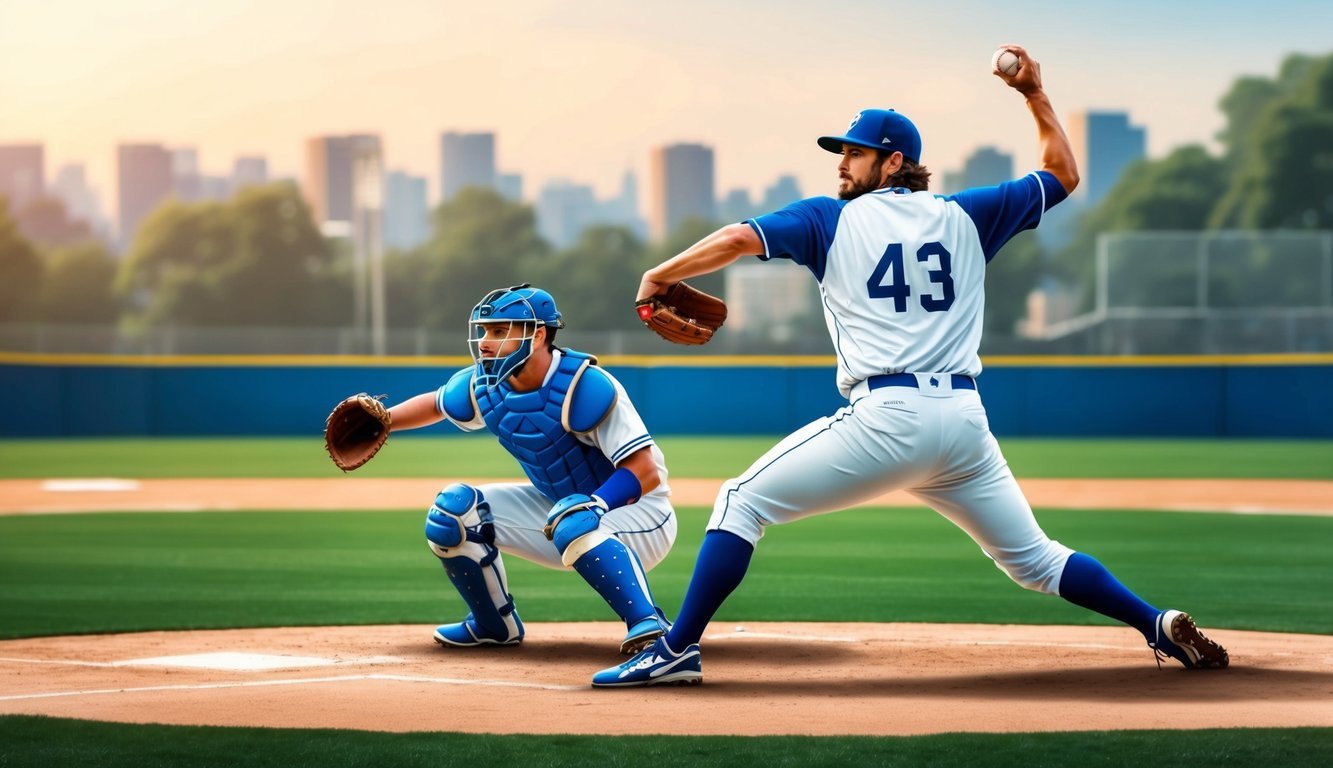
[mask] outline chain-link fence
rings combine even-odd
[[[1027,354],[1169,354],[1333,353],[1333,232],[1145,232],[1104,234],[1099,238],[1091,286],[1074,291],[1092,291],[1092,312],[1028,328],[1024,336],[987,333],[982,342],[982,355]],[[820,310],[818,288],[803,269],[775,270],[759,265],[749,273],[742,264],[729,270],[727,292],[732,317],[710,344],[694,348],[672,347],[644,329],[597,331],[568,328],[561,331],[557,343],[602,355],[832,355],[832,349]],[[379,345],[369,329],[307,327],[168,327],[134,331],[98,326],[0,324],[0,351],[26,353],[164,355],[367,355]],[[450,330],[384,329],[383,353],[392,356],[466,356],[466,327]]]
[[[1038,335],[1043,342],[1069,351],[1098,354],[1189,354],[1324,353],[1333,351],[1333,233],[1285,231],[1107,233],[1099,236],[1094,279],[1094,309],[1089,313],[1049,324]]]

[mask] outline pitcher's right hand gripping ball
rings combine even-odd
[[[666,340],[677,344],[700,345],[708,342],[716,330],[722,326],[727,316],[727,307],[721,299],[693,288],[682,281],[671,286],[666,293],[638,301],[636,306],[639,317],[649,328]]]
[[[380,400],[385,396],[373,397],[365,393],[360,393],[342,400],[326,418],[325,433],[326,448],[335,465],[346,472],[358,468],[370,460],[387,441],[391,427],[391,416]]]

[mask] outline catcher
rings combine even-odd
[[[453,374],[439,390],[423,393],[387,409],[377,399],[364,394],[348,398],[330,415],[325,436],[331,457],[344,470],[364,464],[394,431],[431,425],[446,419],[465,431],[488,429],[516,459],[530,482],[471,485],[456,483],[441,490],[428,511],[425,526],[426,541],[470,610],[464,620],[435,628],[434,641],[447,646],[516,645],[524,638],[524,628],[508,588],[502,554],[511,554],[554,569],[574,569],[627,625],[619,650],[628,655],[648,646],[671,626],[652,598],[645,574],[670,552],[678,525],[670,502],[664,458],[620,383],[590,355],[554,346],[556,332],[565,325],[550,293],[525,284],[489,292],[471,311],[469,345],[474,364]]]

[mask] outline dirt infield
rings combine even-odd
[[[518,648],[446,649],[434,645],[425,626],[298,628],[31,639],[0,642],[0,712],[131,722],[283,727],[322,727],[393,731],[434,730],[489,733],[906,735],[923,733],[1238,727],[1333,726],[1333,709],[1319,704],[1333,698],[1333,637],[1222,631],[1212,633],[1234,653],[1231,670],[1188,672],[1173,663],[1159,670],[1135,631],[1119,628],[890,624],[781,624],[717,625],[705,639],[703,687],[596,691],[587,686],[592,671],[618,661],[614,651],[622,628],[608,623],[530,624],[527,641]]]
[[[0,642],[0,714],[34,714],[126,722],[496,733],[910,735],[923,733],[1238,727],[1333,726],[1333,669],[1333,637],[1219,630],[1208,632],[1231,651],[1233,667],[1224,671],[1187,672],[1171,661],[1159,670],[1137,632],[1124,628],[898,624],[751,623],[741,627],[717,622],[704,639],[705,685],[695,688],[601,691],[588,687],[592,672],[619,661],[614,651],[623,628],[609,623],[531,624],[521,648],[443,649],[431,642],[428,626],[293,628],[35,638]],[[0,514],[45,514],[98,510],[395,509],[420,507],[442,486],[439,480],[338,479],[324,480],[30,480],[0,482]],[[1313,481],[1119,480],[1028,480],[1022,484],[1034,506],[1333,515],[1333,483]],[[679,505],[708,505],[721,481],[672,479],[673,497]],[[877,504],[916,505],[911,497],[895,494],[875,500]],[[467,707],[439,706],[464,696]]]
[[[346,476],[326,479],[124,479],[0,480],[0,514],[48,514],[95,511],[190,511],[252,509],[424,509],[440,488],[452,481],[429,478],[387,479]],[[1027,479],[1019,482],[1032,506],[1077,509],[1135,509],[1181,511],[1217,511],[1247,514],[1333,514],[1333,482],[1308,480],[1142,479]],[[675,504],[711,506],[722,479],[670,479]],[[876,498],[866,504],[894,506],[920,506],[920,502],[903,491]],[[498,481],[469,479],[473,483]]]

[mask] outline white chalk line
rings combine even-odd
[[[798,640],[816,642],[843,643],[853,643],[862,642],[860,638],[848,636],[826,636],[785,633],[752,632],[742,628],[738,628],[732,632],[721,634],[709,634],[703,639],[709,642],[732,639],[760,638],[765,639]]]
[[[477,680],[384,674],[365,674],[344,676],[222,683],[186,684],[47,692],[0,696],[0,702],[66,697],[172,691],[188,691],[277,686],[283,686],[378,680],[397,682],[443,684],[451,685],[483,687],[501,687],[558,691],[585,690],[588,686],[558,685],[496,680]]]
[[[59,659],[39,659],[12,657],[0,657],[0,663],[13,663],[103,668],[158,667],[181,667],[217,671],[246,672],[260,672],[283,667],[236,668],[214,667],[173,664],[161,659],[136,659],[107,662]],[[401,663],[403,659],[399,657],[387,656],[376,656],[341,660],[331,660],[327,663],[317,666],[357,666]],[[316,665],[304,664],[292,664],[289,668]]]

